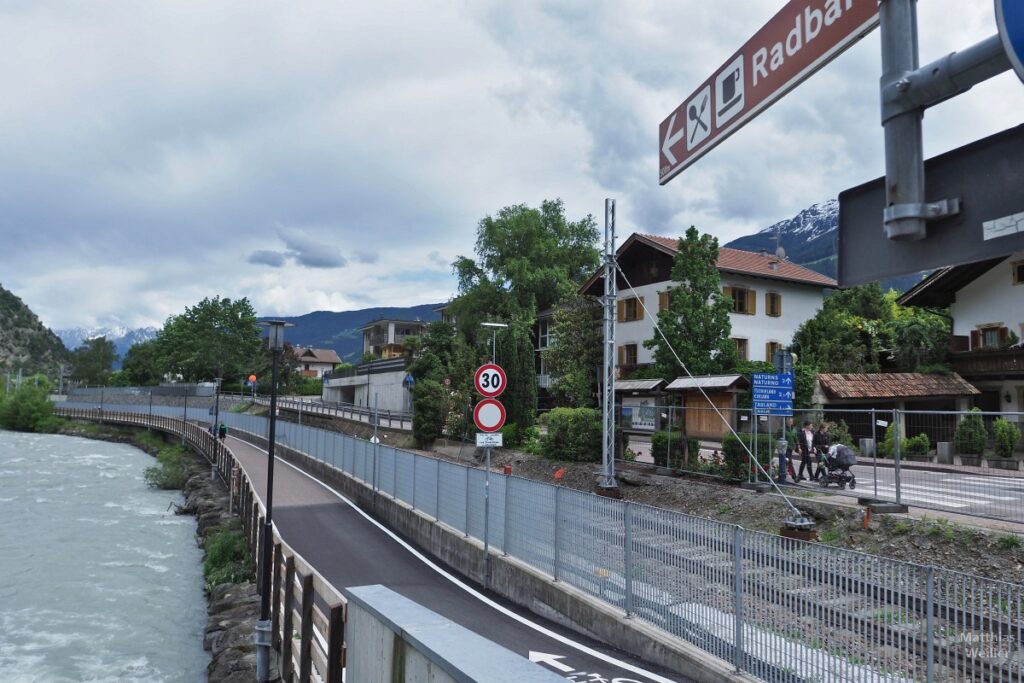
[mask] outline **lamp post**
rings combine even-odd
[[[270,566],[272,559],[271,547],[272,535],[272,505],[277,396],[278,372],[278,359],[284,347],[284,329],[295,325],[279,320],[259,321],[259,324],[268,327],[268,347],[272,354],[272,373],[268,443],[268,458],[266,492],[266,512],[263,535],[260,583],[261,604],[260,618],[255,627],[257,681],[264,682],[269,680],[270,664],[270,651],[272,635],[270,584],[271,576]]]
[[[485,485],[484,508],[485,515],[484,526],[484,580],[485,588],[489,588],[490,569],[489,554],[489,484],[491,465],[491,446],[485,447],[485,456],[486,460],[485,469]],[[492,364],[496,364],[496,333],[498,329],[507,329],[510,325],[503,323],[498,323],[482,322],[480,326],[492,329]]]

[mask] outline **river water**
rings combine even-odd
[[[195,518],[175,515],[167,508],[171,501],[182,503],[181,493],[148,489],[142,471],[156,460],[134,447],[73,437],[0,432],[0,677],[3,681],[36,682],[204,681],[209,658],[201,646],[206,617],[200,550],[195,541]]]

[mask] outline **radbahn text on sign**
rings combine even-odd
[[[666,183],[808,77],[852,45],[878,25],[877,0],[791,0],[738,51],[659,125],[659,174],[661,185]]]

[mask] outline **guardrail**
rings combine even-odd
[[[379,427],[395,430],[410,431],[412,427],[412,414],[407,412],[384,410],[375,411],[371,408],[339,403],[328,403],[277,398],[277,403],[279,410],[290,410],[296,412],[299,416],[310,415],[328,418],[338,418],[372,425],[376,422]],[[269,406],[270,400],[265,397],[256,397],[256,404]]]

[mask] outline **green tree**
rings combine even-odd
[[[256,315],[247,298],[234,300],[217,297],[204,299],[193,307],[187,307],[184,314],[169,317],[157,339],[161,366],[167,371],[180,375],[188,381],[196,381],[218,377],[237,377],[251,372],[258,364],[261,353],[261,334]]]
[[[155,385],[159,383],[163,375],[160,360],[159,342],[154,338],[146,341],[135,344],[128,349],[122,363],[122,373],[126,377],[128,385],[141,386]]]
[[[544,353],[545,363],[553,381],[551,392],[558,405],[572,407],[593,407],[598,389],[597,379],[603,360],[602,310],[599,303],[592,297],[581,295],[574,286],[561,300],[555,309],[549,333],[549,347]]]
[[[489,317],[502,320],[522,319],[532,321],[537,312],[554,306],[565,282],[580,283],[598,266],[599,253],[595,245],[598,238],[596,223],[591,215],[575,221],[567,220],[562,200],[545,200],[538,209],[521,204],[502,208],[495,217],[487,216],[478,223],[475,259],[459,256],[453,264],[459,283],[459,295],[449,307],[465,339],[472,344],[478,335],[479,323]]]
[[[717,268],[718,240],[707,234],[703,235],[692,225],[679,241],[671,275],[675,284],[668,289],[669,306],[658,314],[659,325],[667,340],[656,333],[654,338],[644,342],[645,348],[654,349],[654,362],[659,376],[670,379],[679,376],[683,371],[672,350],[678,353],[680,359],[693,375],[720,374],[733,368],[737,360],[735,343],[730,339],[731,325],[729,314],[732,309],[732,302],[723,296],[719,272]]]
[[[438,381],[431,379],[418,380],[413,389],[413,408],[414,412],[413,429],[413,434],[416,445],[421,448],[430,448],[436,440],[441,435],[446,407],[444,387]]]
[[[453,420],[463,423],[467,406],[464,401],[471,383],[475,360],[472,353],[457,335],[455,327],[449,323],[439,321],[429,324],[420,336],[406,338],[406,351],[410,359],[408,370],[416,381],[413,391],[413,413],[414,435],[419,447],[429,447],[441,434],[442,427]],[[454,432],[449,428],[449,434],[455,436]]]
[[[106,384],[111,372],[112,366],[117,359],[114,344],[103,337],[97,337],[86,341],[72,353],[72,361],[74,369],[71,375],[72,379],[94,385]]]
[[[506,409],[507,423],[516,425],[518,434],[534,424],[536,418],[537,398],[535,349],[531,334],[531,323],[525,320],[512,320],[508,329],[498,335],[497,344],[497,362],[504,368],[508,380],[506,389],[500,398]]]

